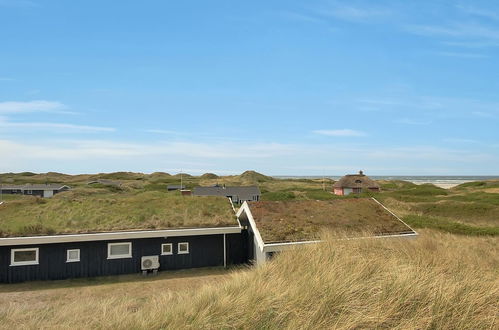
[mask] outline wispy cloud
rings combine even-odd
[[[446,46],[457,47],[468,48],[473,49],[488,48],[495,47],[499,47],[499,41],[443,41],[442,44]]]
[[[447,25],[412,25],[406,26],[406,30],[411,33],[424,36],[438,37],[465,38],[486,41],[499,41],[499,29],[492,27],[475,23],[452,23]]]
[[[314,130],[313,133],[316,134],[328,136],[343,137],[360,137],[368,135],[364,132],[356,130],[348,129],[336,129],[334,130]]]
[[[12,129],[41,130],[48,131],[69,133],[74,132],[111,132],[115,131],[115,128],[95,126],[80,125],[64,123],[38,122],[10,122],[0,119],[0,127],[4,129]]]
[[[25,113],[40,112],[63,113],[75,113],[67,110],[67,106],[60,102],[56,101],[35,100],[33,101],[12,101],[0,102],[0,114],[16,114]]]
[[[489,58],[489,56],[484,54],[476,53],[456,52],[439,51],[437,52],[433,52],[433,54],[435,54],[439,56],[449,57],[464,58],[472,59],[483,58]]]
[[[312,23],[324,23],[326,22],[322,19],[316,16],[314,16],[310,14],[304,14],[293,12],[281,12],[280,14],[281,16],[290,20],[301,22]]]
[[[392,10],[381,8],[377,8],[370,6],[359,6],[347,5],[338,3],[334,3],[329,7],[324,8],[317,10],[320,14],[328,17],[332,17],[343,20],[355,22],[366,22],[370,20],[388,16],[392,14]]]
[[[443,139],[444,142],[453,143],[464,144],[462,143],[468,144],[472,144],[481,143],[478,141],[473,139],[461,138],[447,138]]]
[[[193,164],[192,169],[202,173],[211,168],[228,169],[233,172],[253,168],[267,173],[286,174],[310,173],[308,169],[315,168],[321,172],[333,164],[336,173],[341,174],[360,168],[381,174],[405,174],[409,175],[424,174],[465,174],[488,173],[499,166],[499,158],[494,154],[465,149],[461,147],[453,149],[428,146],[394,147],[350,144],[341,146],[329,143],[320,145],[275,143],[250,143],[244,144],[228,142],[176,142],[160,141],[149,143],[101,140],[71,140],[65,139],[39,140],[35,142],[4,140],[0,140],[0,153],[2,157],[0,171],[45,170],[55,170],[87,172],[92,171],[138,170],[147,172],[182,167],[186,170],[186,164]],[[422,162],[426,163],[424,169],[419,166]],[[470,167],[474,172],[470,173]]]
[[[429,125],[433,122],[426,120],[419,120],[406,118],[402,118],[402,119],[395,120],[394,122],[399,124],[416,125]]]
[[[179,132],[171,130],[157,129],[145,129],[144,132],[156,134],[173,135],[179,134]]]
[[[499,14],[497,13],[497,9],[485,9],[472,6],[468,5],[459,4],[457,7],[460,11],[468,15],[481,17],[497,21],[499,21]]]

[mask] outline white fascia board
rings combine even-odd
[[[172,237],[185,236],[211,235],[240,233],[242,227],[238,226],[236,227],[200,228],[184,229],[151,230],[137,231],[112,232],[83,234],[75,234],[44,236],[21,237],[3,238],[0,239],[0,246],[30,245],[41,244],[76,242],[94,241],[115,240],[135,239],[144,238]]]
[[[264,248],[263,252],[277,252],[294,248],[301,246],[299,245],[304,245],[320,243],[325,242],[321,240],[315,240],[313,241],[292,242],[280,243],[274,243],[264,244]],[[414,232],[415,233],[397,234],[390,235],[370,236],[355,237],[347,238],[342,238],[338,240],[346,240],[369,239],[392,238],[414,238],[418,236],[418,233]]]
[[[247,202],[245,201],[241,207],[240,208],[237,214],[238,218],[243,212],[245,213],[252,228],[254,235],[255,239],[256,239],[259,250],[263,252],[263,251],[265,244],[260,234],[255,221],[252,215],[251,211]]]

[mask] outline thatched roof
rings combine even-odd
[[[363,188],[367,189],[372,188],[380,188],[379,184],[365,175],[364,175],[362,171],[359,171],[359,174],[349,174],[343,177],[334,184],[332,188]]]

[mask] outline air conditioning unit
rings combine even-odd
[[[159,256],[143,256],[141,259],[141,267],[142,271],[153,270],[157,270],[160,266],[159,260]]]

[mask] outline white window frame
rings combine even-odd
[[[132,258],[132,243],[130,242],[120,242],[118,243],[108,243],[108,254],[107,259],[117,259],[128,258]],[[128,254],[116,255],[111,255],[111,247],[117,245],[128,245],[129,247],[129,252]]]
[[[15,266],[34,265],[38,265],[39,263],[39,248],[19,248],[17,249],[11,249],[11,261],[10,266]],[[33,251],[33,249],[36,253],[35,256],[36,256],[35,260],[31,261],[23,261],[17,262],[14,260],[15,254],[15,252],[24,251]]]
[[[178,245],[178,254],[189,254],[189,242],[179,242]],[[182,244],[186,244],[187,246],[187,250],[185,251],[181,251],[180,247]]]
[[[161,244],[161,255],[173,255],[173,244],[171,243],[165,243]],[[168,246],[166,245],[170,246],[170,251],[169,253],[165,253],[164,250],[164,246]]]
[[[68,263],[75,262],[80,262],[80,249],[68,249],[67,252],[67,258],[66,262]],[[75,252],[73,251],[77,251],[78,255],[78,258],[76,259],[70,259],[70,252]]]

